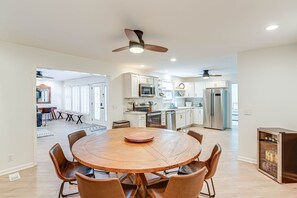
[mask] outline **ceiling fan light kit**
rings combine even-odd
[[[143,53],[144,51],[144,49],[157,52],[167,52],[168,50],[167,48],[160,46],[149,44],[145,44],[142,38],[143,32],[140,30],[135,30],[125,29],[125,33],[126,35],[129,40],[129,46],[122,47],[111,51],[114,52],[118,52],[129,49],[130,52],[135,53]]]
[[[144,51],[143,45],[140,44],[142,43],[138,43],[130,41],[129,46],[129,51],[133,53],[143,53]]]

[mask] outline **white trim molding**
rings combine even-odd
[[[238,160],[241,161],[254,164],[257,164],[257,160],[252,158],[242,157],[244,156],[238,156]]]
[[[6,169],[2,170],[0,170],[0,176],[8,174],[19,171],[25,169],[30,168],[35,166],[36,165],[32,162],[33,163],[29,163],[21,165]]]

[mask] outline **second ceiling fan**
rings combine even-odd
[[[127,37],[129,40],[129,46],[122,47],[114,50],[111,52],[118,52],[129,49],[130,52],[135,53],[141,53],[145,50],[143,49],[157,52],[166,52],[169,50],[166,48],[161,46],[149,44],[145,44],[142,38],[143,34],[144,33],[140,30],[137,30],[125,29],[125,33]]]
[[[217,74],[209,74],[209,70],[203,70],[203,74],[199,76],[202,77],[204,79],[208,79],[210,77],[220,77],[223,75]]]

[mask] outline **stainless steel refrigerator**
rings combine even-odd
[[[210,128],[222,130],[226,129],[227,125],[227,89],[215,88],[213,89],[205,89],[204,92],[204,100],[203,98],[204,103],[203,107],[204,111],[203,116],[203,124],[205,128]]]

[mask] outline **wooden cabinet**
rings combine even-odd
[[[180,128],[184,127],[186,125],[185,110],[176,110],[176,127],[177,129]]]
[[[193,122],[194,124],[203,125],[203,108],[194,108],[193,113]]]
[[[127,98],[138,98],[139,96],[139,75],[130,73],[126,73],[125,75],[124,73],[124,97]]]
[[[205,83],[203,82],[195,82],[195,92],[194,93],[195,97],[203,98],[203,94],[205,87]]]
[[[297,183],[297,160],[296,156],[297,144],[297,131],[293,131],[285,129],[279,128],[258,128],[257,132],[258,136],[258,170],[274,180],[280,183]]]
[[[149,76],[144,76],[140,75],[139,78],[139,83],[148,84],[154,84],[154,78]]]
[[[131,128],[132,127],[146,127],[146,113],[132,112],[125,112],[124,115],[124,119],[130,121]]]
[[[188,126],[192,124],[193,124],[193,109],[189,108],[190,109],[186,109],[185,112],[185,125]]]

